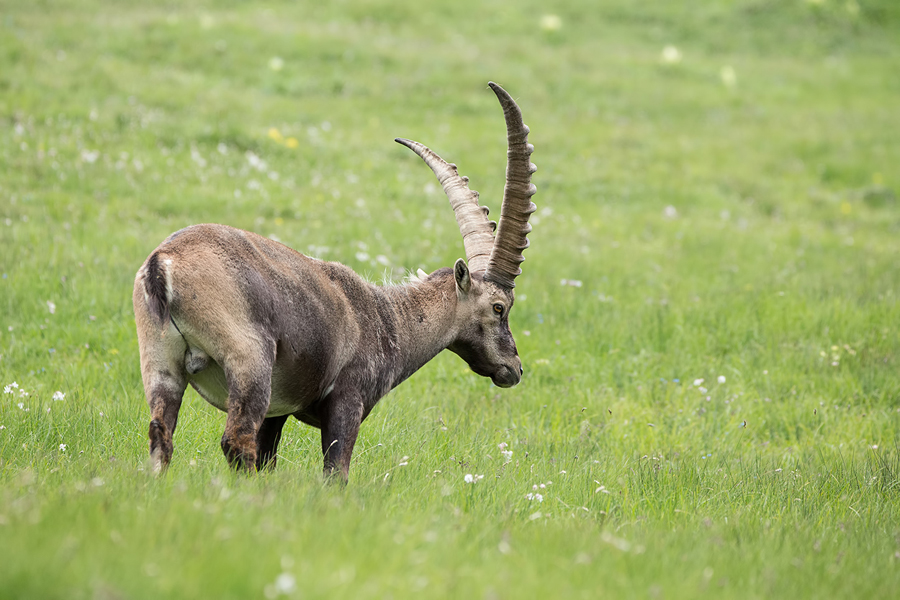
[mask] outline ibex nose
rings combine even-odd
[[[524,370],[521,364],[520,365],[520,375],[523,375],[524,374]]]

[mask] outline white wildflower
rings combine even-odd
[[[676,64],[682,61],[682,55],[679,49],[673,45],[668,45],[663,48],[661,58],[663,63],[670,64]]]
[[[292,574],[286,573],[282,573],[275,579],[275,587],[278,592],[282,594],[291,594],[296,588],[296,579]]]
[[[552,14],[546,14],[541,17],[540,22],[541,29],[545,31],[557,31],[561,28],[562,24],[562,20],[558,15]]]
[[[59,450],[63,452],[65,452],[67,449],[67,444],[63,443],[62,442],[59,446]]]
[[[15,390],[19,388],[19,385],[15,381],[10,384],[6,385],[3,390],[5,394],[13,394]]]
[[[207,166],[207,162],[205,158],[204,158],[196,147],[192,147],[190,152],[191,154],[191,158],[200,168],[204,168]]]
[[[484,478],[484,475],[479,475],[467,474],[464,476],[464,480],[466,483],[473,484],[477,483],[480,480]]]
[[[81,150],[81,159],[85,162],[91,164],[95,162],[99,157],[101,153],[97,150]]]
[[[719,384],[723,384],[726,383],[726,377],[722,375],[718,376],[717,380]]]
[[[56,307],[55,303],[47,299],[46,303],[50,314],[55,314],[56,308]]]
[[[273,583],[265,586],[264,591],[265,598],[275,598],[282,595],[292,595],[296,590],[296,578],[291,573],[283,572],[279,575],[278,575]]]
[[[735,69],[731,66],[724,66],[720,71],[720,76],[723,84],[728,88],[734,88],[737,83],[737,77]]]
[[[64,393],[60,391],[55,391],[52,397],[53,401],[61,401],[65,400],[65,393]]]
[[[245,152],[245,157],[250,166],[258,171],[262,172],[266,172],[268,169],[267,163],[257,155],[250,151]]]
[[[704,381],[704,379],[702,378],[698,378],[693,381],[693,385],[696,387],[702,385],[702,384]]]

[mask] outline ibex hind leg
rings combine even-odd
[[[150,444],[150,453],[151,465],[154,472],[158,473],[166,469],[171,461],[174,449],[173,438],[184,389],[179,392],[174,390],[161,389],[155,392],[149,402],[151,407],[151,420],[148,433]]]
[[[155,473],[164,470],[170,462],[173,454],[173,437],[183,396],[187,383],[183,362],[186,346],[180,336],[174,336],[169,333],[149,332],[139,330],[139,337],[143,337],[141,344],[141,369],[145,392],[151,415],[151,419],[148,433],[151,465]]]
[[[235,469],[249,471],[257,469],[259,452],[257,438],[264,421],[270,402],[272,366],[274,362],[274,343],[270,347],[246,348],[222,361],[228,387],[228,402],[226,427],[221,441],[221,447],[226,458]]]

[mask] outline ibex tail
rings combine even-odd
[[[147,306],[151,314],[158,318],[161,324],[167,322],[170,317],[167,292],[167,285],[166,280],[167,274],[164,268],[160,265],[158,252],[154,252],[147,260],[143,281]]]

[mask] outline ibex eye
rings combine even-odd
[[[503,313],[503,306],[500,304],[494,304],[493,307],[493,311],[498,315],[502,315]]]

